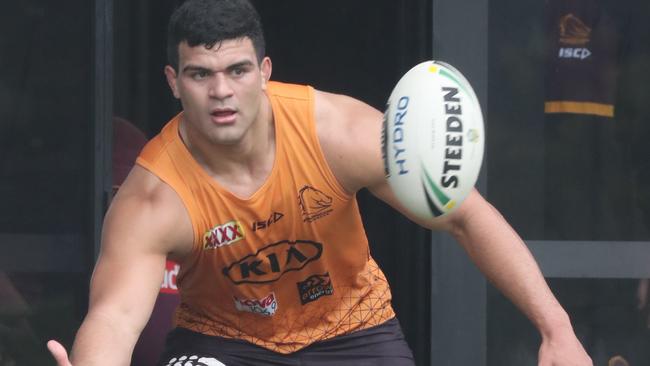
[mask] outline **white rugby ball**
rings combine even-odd
[[[402,205],[415,216],[424,219],[439,217],[453,211],[468,195],[477,181],[483,158],[485,134],[481,109],[477,98],[470,84],[460,72],[448,64],[438,61],[427,61],[415,66],[400,79],[390,95],[385,112],[382,139],[384,165],[388,183]]]

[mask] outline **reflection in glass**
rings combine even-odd
[[[59,2],[43,0],[3,2],[0,23],[0,109],[2,116],[0,127],[0,246],[3,265],[11,265],[12,271],[0,266],[0,366],[31,366],[52,364],[44,343],[51,338],[57,338],[69,346],[80,321],[87,296],[87,280],[83,273],[44,273],[49,269],[55,268],[72,271],[85,267],[86,253],[75,250],[79,238],[86,238],[90,205],[92,163],[89,152],[93,145],[91,103],[92,77],[92,10],[93,2],[78,0]],[[79,256],[62,258],[71,251]],[[69,242],[58,238],[76,238]]]
[[[490,14],[500,14],[490,18],[489,101],[488,167],[489,197],[527,240],[649,240],[650,168],[647,139],[650,134],[650,69],[650,37],[647,25],[648,5],[639,0],[620,1],[604,0],[547,0],[543,2],[523,2],[519,4],[492,2]]]
[[[87,203],[91,186],[88,182],[91,164],[87,153],[92,145],[91,130],[91,44],[90,2],[80,0],[59,2],[31,1],[3,3],[2,18],[0,22],[0,49],[4,50],[0,62],[0,109],[2,116],[0,127],[0,233],[78,233],[84,230],[88,207]]]
[[[642,300],[637,295],[639,281],[630,279],[551,279],[550,286],[571,317],[576,333],[596,365],[615,365],[609,360],[624,359],[627,365],[640,366],[650,366],[650,323],[648,323],[648,301],[647,292]],[[529,321],[515,309],[512,304],[495,290],[490,288],[488,302],[488,365],[521,366],[537,366],[537,352],[541,338]],[[626,366],[625,362],[615,366]]]
[[[85,305],[87,294],[85,289],[87,281],[80,274],[12,273],[0,272],[0,366],[29,366],[46,365],[51,363],[51,357],[44,344],[51,338],[57,338],[69,346],[80,323],[81,312]]]
[[[650,241],[650,63],[650,3],[640,0],[546,0],[515,2],[490,2],[488,138],[488,196],[526,240],[549,240],[548,245],[563,245],[562,241]],[[648,319],[648,280],[628,279],[549,279],[552,289],[571,316],[576,331],[596,365],[650,365],[650,335]],[[539,337],[532,325],[495,291],[490,290],[488,304],[488,365],[536,365]]]

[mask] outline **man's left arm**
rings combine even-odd
[[[434,230],[441,230],[449,232],[465,250],[470,258],[491,283],[515,304],[534,324],[542,336],[542,343],[539,353],[539,365],[592,365],[591,361],[576,337],[567,314],[551,292],[534,258],[520,237],[496,209],[485,200],[477,191],[473,190],[465,201],[452,214],[426,222],[411,216],[399,203],[387,184],[372,188],[371,192],[421,225]]]
[[[497,210],[482,197],[475,189],[453,214],[428,227],[447,231],[454,237],[485,276],[531,320],[542,336],[542,343],[539,353],[539,365],[592,365],[591,360],[576,337],[567,314],[551,292],[534,258],[520,237]]]
[[[539,354],[539,366],[565,365],[587,366],[593,364],[574,334],[568,315],[553,296],[536,262],[522,240],[500,214],[474,189],[469,196],[453,213],[427,222],[411,215],[398,201],[385,179],[381,154],[381,113],[368,105],[344,96],[317,92],[316,103],[316,117],[320,141],[327,160],[335,175],[346,190],[353,193],[364,187],[368,188],[373,194],[396,209],[416,223],[431,229],[448,231],[463,247],[473,261],[491,282],[511,300],[535,324],[543,339]]]

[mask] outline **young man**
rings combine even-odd
[[[182,300],[175,317],[177,328],[170,333],[161,365],[414,365],[390,304],[391,297],[386,279],[370,255],[354,194],[363,187],[408,216],[386,184],[380,150],[382,113],[354,99],[315,90],[309,87],[270,82],[271,60],[264,56],[264,41],[258,15],[247,0],[188,0],[172,15],[169,28],[169,65],[164,69],[173,94],[180,99],[183,109],[144,150],[106,215],[101,253],[92,279],[89,312],[78,333],[72,352],[72,365],[129,365],[132,348],[150,313],[168,256],[182,265],[177,281]],[[540,365],[592,365],[573,332],[567,315],[555,300],[525,245],[497,212],[476,192],[472,192],[458,210],[442,219],[419,223],[427,228],[450,231],[487,276],[524,311],[541,332]],[[52,340],[48,345],[59,365],[71,365],[62,346]]]

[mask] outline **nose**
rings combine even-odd
[[[222,73],[220,72],[215,74],[215,76],[212,80],[209,90],[209,97],[223,100],[221,99],[226,99],[233,95],[233,90],[230,85],[227,77]]]

